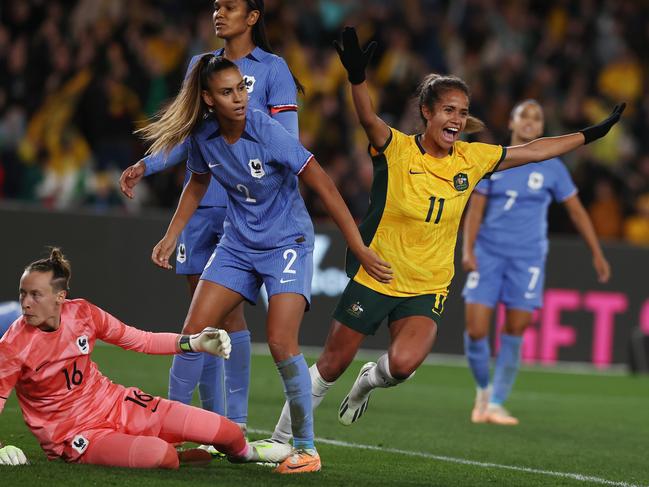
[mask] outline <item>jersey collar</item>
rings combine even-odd
[[[256,62],[261,62],[263,57],[267,54],[264,50],[257,46],[243,58],[249,59]],[[220,48],[213,52],[215,56],[223,56],[224,52],[224,48]]]

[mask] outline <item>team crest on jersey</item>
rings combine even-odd
[[[353,316],[358,318],[362,314],[364,310],[362,306],[358,300],[357,302],[353,303],[347,310],[347,312]]]
[[[176,257],[177,262],[182,263],[186,262],[186,250],[185,245],[186,244],[182,243],[178,246],[177,256]]]
[[[83,336],[78,337],[76,341],[77,346],[82,354],[89,354],[90,349],[89,348],[89,341],[87,336],[85,335],[81,335]]]
[[[248,94],[252,93],[254,89],[254,85],[256,81],[255,77],[253,76],[244,75],[243,77]]]
[[[544,177],[542,173],[537,172],[533,172],[529,174],[528,181],[528,187],[533,190],[538,190],[542,188],[543,186],[544,181]]]
[[[248,164],[250,169],[251,175],[255,178],[261,179],[265,174],[265,173],[262,161],[259,159],[251,159]]]
[[[72,447],[77,453],[82,454],[85,452],[89,445],[89,442],[84,436],[80,435],[76,435],[73,439],[71,445]]]
[[[469,186],[469,182],[468,177],[466,173],[459,173],[454,176],[453,180],[455,189],[458,191],[465,191]]]

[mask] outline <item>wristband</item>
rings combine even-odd
[[[181,352],[186,353],[194,352],[193,348],[191,347],[190,340],[190,336],[186,335],[181,335],[179,342],[179,347],[181,351]]]

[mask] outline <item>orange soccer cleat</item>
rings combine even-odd
[[[293,453],[280,464],[274,471],[281,474],[290,474],[316,472],[321,470],[321,461],[316,449],[295,449]]]

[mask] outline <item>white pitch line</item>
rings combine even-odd
[[[593,476],[567,472],[561,472],[509,465],[477,461],[422,452],[360,444],[343,441],[320,438],[315,438],[316,443],[321,443],[349,448],[362,449],[403,455],[423,458],[446,462],[485,468],[494,468],[557,477],[571,479],[584,482],[588,482],[617,487],[649,487],[622,481],[613,481]],[[265,435],[271,435],[272,431],[254,429],[250,429],[249,432]]]

